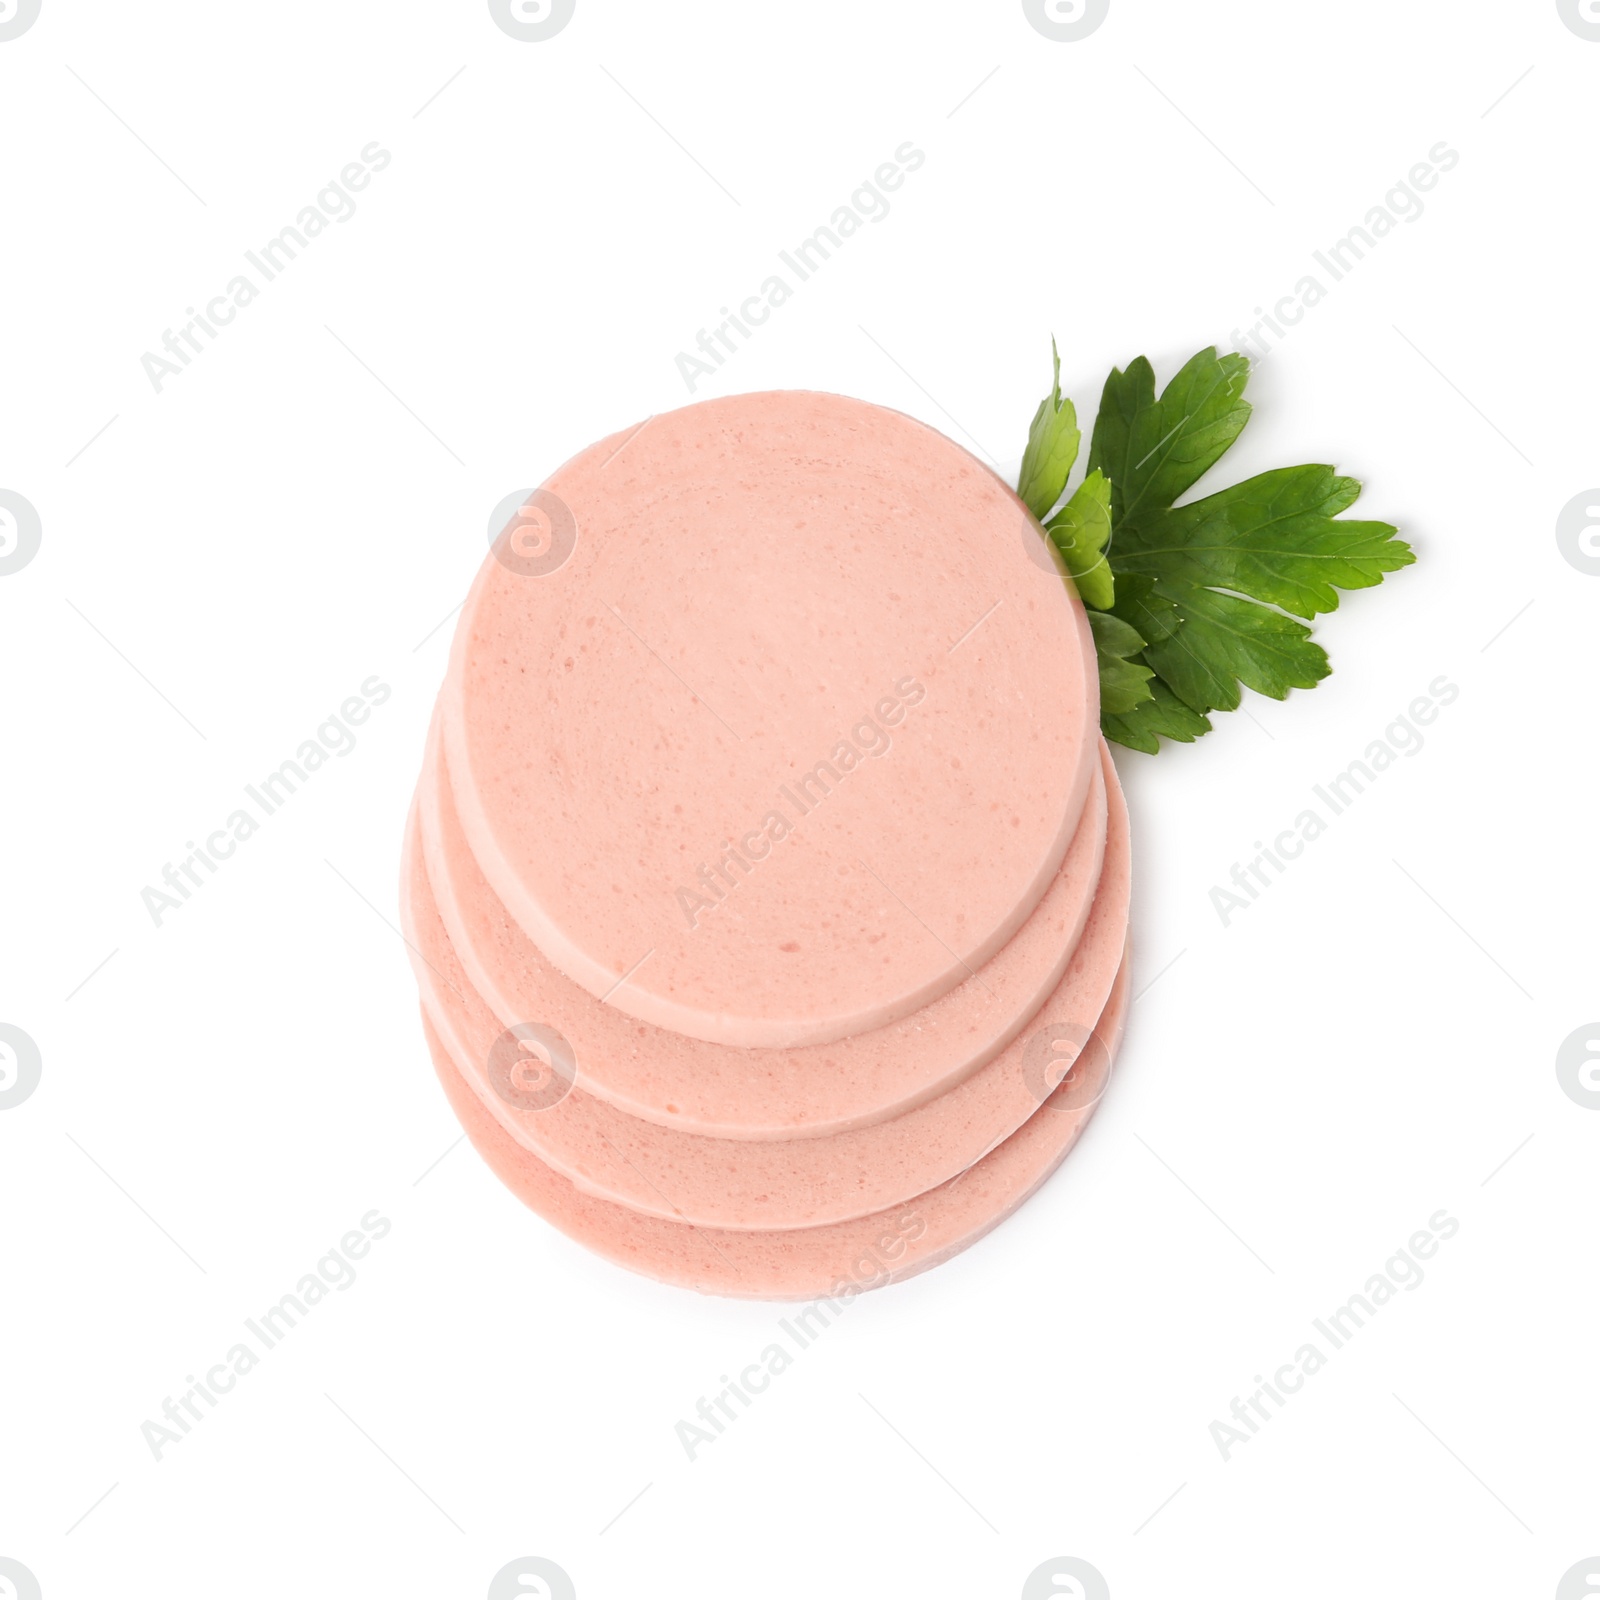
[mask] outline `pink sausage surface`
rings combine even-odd
[[[1058,986],[1081,936],[1103,864],[1108,786],[1117,784],[1108,752],[1103,752],[1076,834],[1056,878],[1026,924],[980,971],[927,1007],[887,1026],[828,1045],[758,1050],[711,1044],[639,1022],[594,998],[554,970],[490,890],[466,842],[453,808],[435,725],[418,790],[419,833],[434,900],[467,978],[504,1027],[537,1019],[568,1039],[580,1063],[585,1090],[632,1116],[684,1131],[722,1139],[787,1138],[845,1132],[907,1112],[950,1089],[1006,1048]]]
[[[517,1106],[496,1084],[489,1064],[504,1027],[471,985],[439,919],[413,831],[403,913],[428,1019],[462,1077],[511,1136],[584,1191],[651,1215],[722,1229],[779,1230],[847,1221],[897,1205],[956,1176],[1017,1130],[1049,1094],[1076,1048],[1089,1039],[1112,988],[1126,942],[1129,896],[1129,824],[1119,788],[1113,791],[1101,884],[1063,980],[1018,1038],[997,1057],[949,1091],[903,1115],[846,1133],[777,1141],[711,1139],[636,1119],[586,1092],[589,1075],[583,1054],[564,1057],[576,1071],[572,1086],[538,1109]]]
[[[686,407],[591,447],[559,470],[496,544],[462,612],[443,698],[443,737],[461,827],[491,889],[559,973],[637,1020],[715,1043],[771,1049],[828,1043],[885,1026],[940,998],[989,961],[1023,926],[1058,873],[1088,793],[1098,744],[1097,674],[1085,613],[1014,493],[958,445],[900,413],[828,394],[785,392],[729,397]]]
[[[518,1198],[569,1237],[613,1262],[660,1281],[723,1296],[773,1300],[849,1299],[866,1289],[905,1279],[939,1264],[977,1241],[1026,1201],[1061,1163],[1094,1112],[1121,1038],[1129,998],[1126,960],[1096,1032],[1101,1047],[1083,1058],[1101,1063],[1099,1080],[1084,1087],[1069,1079],[1019,1130],[967,1172],[897,1208],[832,1226],[767,1233],[699,1228],[646,1215],[584,1193],[511,1137],[457,1071],[424,1015],[423,1020],[436,1070],[454,1111],[482,1158]]]

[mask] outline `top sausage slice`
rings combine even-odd
[[[454,797],[470,846],[492,888],[555,968],[601,1000],[640,1020],[719,1044],[778,1047],[825,1043],[887,1024],[938,998],[983,965],[1023,924],[1058,870],[1084,804],[1099,740],[1096,662],[1082,607],[1014,493],[958,445],[904,415],[840,396],[785,392],[717,399],[665,415],[590,448],[558,471],[500,536],[462,613],[441,709]]]

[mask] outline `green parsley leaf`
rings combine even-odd
[[[1055,342],[1052,337],[1053,382],[1051,394],[1041,402],[1032,422],[1019,476],[1017,494],[1041,522],[1056,505],[1064,492],[1069,474],[1079,452],[1081,437],[1073,401],[1062,397],[1059,384],[1060,364]]]
[[[1136,659],[1153,670],[1149,699],[1116,711],[1127,682],[1123,665],[1109,669],[1116,678],[1101,725],[1106,738],[1153,753],[1162,737],[1188,741],[1209,730],[1208,712],[1238,708],[1244,687],[1282,700],[1292,688],[1313,688],[1332,669],[1302,621],[1337,608],[1339,591],[1370,587],[1416,558],[1388,523],[1339,519],[1361,493],[1359,483],[1319,464],[1270,471],[1181,506],[1175,503],[1237,440],[1252,411],[1242,394],[1250,366],[1244,356],[1205,349],[1190,359],[1157,398],[1151,364],[1142,357],[1109,375],[1093,430],[1088,466],[1111,479],[1112,536],[1105,550],[1114,581],[1110,611],[1146,642]]]
[[[1326,653],[1311,640],[1310,629],[1268,606],[1212,589],[1162,583],[1157,584],[1156,595],[1173,602],[1181,621],[1168,638],[1145,649],[1145,660],[1184,703],[1201,715],[1209,711],[1238,709],[1241,684],[1276,699],[1284,699],[1291,688],[1313,688],[1330,670]]]
[[[1151,363],[1142,356],[1107,377],[1092,433],[1086,478],[1045,525],[1089,611],[1100,669],[1103,731],[1108,739],[1154,753],[1161,737],[1189,741],[1210,730],[1209,711],[1237,709],[1244,687],[1282,700],[1292,688],[1312,688],[1332,669],[1303,621],[1338,607],[1339,591],[1370,587],[1416,558],[1389,523],[1339,519],[1360,494],[1360,484],[1321,464],[1273,470],[1181,506],[1176,503],[1227,451],[1247,424],[1252,408],[1242,397],[1250,366],[1245,356],[1208,348],[1194,355],[1158,395]],[[1061,397],[1058,354],[1052,340],[1053,384],[1033,421],[1017,492],[1044,521],[1063,496],[1080,441],[1072,402]]]
[[[1211,730],[1211,724],[1205,716],[1195,712],[1176,698],[1159,678],[1151,682],[1152,696],[1129,712],[1121,714],[1102,712],[1102,731],[1108,740],[1145,753],[1156,754],[1159,748],[1159,736],[1186,743]]]
[[[1327,466],[1309,465],[1267,472],[1191,504],[1157,513],[1123,531],[1117,548],[1119,570],[1230,589],[1308,619],[1338,607],[1337,588],[1354,589],[1377,585],[1385,574],[1414,561],[1408,546],[1393,538],[1396,529],[1384,523],[1334,520],[1360,495],[1360,484]]]
[[[1091,471],[1067,502],[1045,526],[1088,608],[1110,609],[1114,595],[1113,575],[1105,553],[1111,532],[1111,484],[1099,471]]]
[[[1146,576],[1127,573],[1117,582],[1112,612],[1133,627],[1150,644],[1157,644],[1166,639],[1180,626],[1182,620],[1173,601],[1155,592],[1155,580]]]
[[[1157,400],[1153,370],[1144,356],[1130,363],[1126,371],[1114,370],[1106,381],[1092,436],[1088,466],[1108,475],[1114,487],[1113,511],[1115,527],[1136,526],[1147,515],[1169,507],[1216,462],[1240,434],[1252,410],[1241,398],[1249,368],[1248,358],[1236,353],[1219,357],[1213,347],[1192,356]]]
[[[1152,698],[1149,683],[1155,675],[1153,668],[1133,659],[1145,646],[1145,640],[1131,625],[1107,611],[1090,609],[1087,613],[1097,652],[1102,713],[1124,714]]]

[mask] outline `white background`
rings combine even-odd
[[[1044,39],[1018,5],[583,1],[550,42],[516,43],[477,5],[45,4],[38,23],[0,49],[1,484],[39,509],[41,553],[0,585],[5,840],[0,1017],[38,1041],[43,1081],[0,1121],[0,1553],[30,1568],[46,1596],[484,1595],[495,1571],[525,1553],[560,1562],[582,1597],[1014,1596],[1047,1557],[1092,1561],[1116,1596],[1552,1595],[1568,1567],[1600,1552],[1595,1251],[1600,1120],[1558,1086],[1557,1045],[1595,1017],[1593,633],[1600,583],[1560,557],[1557,512],[1599,478],[1593,119],[1600,55],[1547,4],[1113,0],[1109,21],[1078,44]],[[1316,693],[1248,703],[1196,746],[1118,757],[1135,816],[1137,1001],[1115,1085],[1077,1152],[1025,1211],[964,1257],[853,1308],[693,1464],[673,1426],[773,1339],[779,1310],[656,1287],[583,1252],[517,1205],[458,1138],[424,1051],[395,906],[400,834],[456,605],[483,555],[490,508],[594,439],[689,399],[673,358],[908,139],[927,163],[699,394],[816,386],[899,407],[1008,462],[1047,381],[1050,333],[1084,411],[1111,365],[1148,352],[1162,377],[1285,292],[1441,139],[1461,163],[1296,329],[1251,384],[1258,417],[1216,478],[1325,459],[1365,481],[1361,513],[1399,523],[1421,560],[1318,624],[1337,671]],[[360,735],[158,930],[139,894],[373,673],[394,690]],[[158,1464],[139,1430],[373,1207],[393,1222],[348,1291],[334,1294]],[[1224,928],[1207,894],[1443,673],[1457,702],[1261,899]],[[1460,1232],[1260,1434],[1225,1463],[1207,1430],[1442,1207]],[[313,245],[158,396],[139,362],[373,139],[393,161]]]

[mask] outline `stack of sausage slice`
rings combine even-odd
[[[1096,661],[1084,611],[1035,522],[1001,480],[948,439],[897,412],[817,393],[766,393],[695,404],[598,443],[558,471],[499,532],[461,616],[407,831],[401,902],[434,1063],[455,1112],[487,1163],[529,1207],[596,1252],[653,1277],[719,1294],[767,1298],[844,1297],[930,1267],[970,1244],[1016,1208],[1063,1159],[1104,1091],[1127,1003],[1128,815],[1099,729]]]

